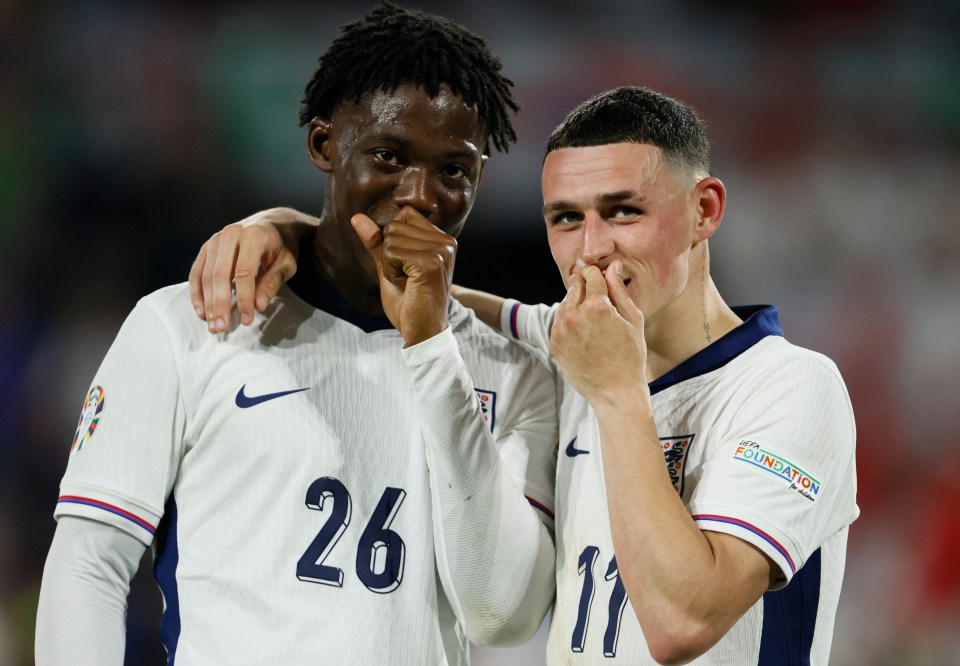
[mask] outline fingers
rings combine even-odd
[[[609,297],[612,304],[620,315],[636,328],[643,328],[643,317],[642,313],[630,296],[624,283],[622,264],[617,260],[608,267],[604,274]]]
[[[238,247],[236,265],[234,269],[234,285],[236,292],[236,303],[242,324],[249,324],[253,321],[254,302],[257,278],[262,263],[265,263],[266,257],[263,257],[263,248],[253,241],[249,236]]]
[[[351,221],[361,241],[374,258],[381,275],[390,282],[399,284],[407,278],[422,279],[439,271],[451,278],[457,250],[457,243],[455,239],[431,223],[412,207],[406,206],[387,224],[381,229],[367,216],[358,213]]]
[[[213,270],[212,286],[214,331],[219,333],[228,330],[232,301],[234,269],[239,248],[239,230],[230,232],[223,234]]]
[[[297,269],[296,259],[290,251],[284,248],[280,254],[266,270],[257,283],[255,307],[258,311],[263,312],[278,292],[281,286],[289,280],[295,273]],[[240,301],[239,286],[238,284],[238,306]]]
[[[596,265],[583,265],[580,270],[580,275],[584,282],[585,295],[584,298],[597,297],[604,297],[608,295],[607,285],[602,272]]]
[[[202,277],[206,261],[208,242],[202,246],[198,255],[191,267],[188,278],[190,298],[195,311],[200,319],[205,320],[205,315],[203,295]]]
[[[562,303],[569,307],[578,305],[582,303],[585,289],[585,284],[583,278],[579,273],[575,273],[568,279],[567,288],[567,292]]]
[[[200,282],[203,293],[203,312],[207,322],[207,328],[211,333],[215,333],[217,329],[216,320],[216,312],[214,306],[214,283],[216,279],[214,273],[217,263],[217,259],[220,255],[220,247],[223,243],[225,229],[214,234],[206,243],[207,255]]]

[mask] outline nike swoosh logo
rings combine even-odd
[[[236,405],[241,408],[249,408],[274,399],[308,390],[309,387],[272,393],[256,396],[249,396],[245,395],[245,383],[238,392],[235,399]]]
[[[576,437],[574,437],[568,444],[566,447],[565,452],[568,457],[573,457],[584,454],[589,454],[590,450],[586,450],[575,448]]]

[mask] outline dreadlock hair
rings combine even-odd
[[[563,121],[549,136],[546,153],[562,148],[597,146],[623,142],[653,145],[661,149],[667,161],[678,167],[688,167],[708,175],[711,169],[710,147],[703,123],[693,108],[675,99],[645,87],[625,86],[604,92],[582,103],[567,115]]]
[[[377,92],[393,93],[400,86],[410,84],[423,88],[430,97],[436,97],[444,84],[468,106],[475,107],[483,126],[488,144],[484,151],[489,154],[489,140],[501,152],[507,152],[516,135],[508,115],[519,110],[510,90],[514,83],[500,74],[502,63],[490,51],[485,41],[462,26],[446,18],[405,9],[387,2],[383,2],[361,19],[341,26],[341,34],[319,59],[317,69],[306,88],[299,115],[299,126],[307,125],[314,117],[329,117],[342,102],[359,103]]]

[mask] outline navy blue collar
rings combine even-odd
[[[288,287],[302,300],[314,307],[355,326],[368,333],[380,330],[390,330],[394,328],[386,315],[368,315],[359,311],[322,278],[316,264],[317,260],[312,245],[313,236],[308,235],[307,240],[300,245],[300,261],[298,270],[288,283]]]
[[[722,337],[701,350],[649,384],[649,388],[652,395],[688,379],[711,372],[723,366],[767,336],[783,336],[776,307],[770,304],[732,307],[735,314],[744,322]]]

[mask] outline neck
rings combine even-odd
[[[739,326],[743,322],[723,300],[709,273],[709,257],[706,241],[692,250],[694,256],[687,285],[677,299],[645,323],[645,338],[647,342],[647,381],[653,381]]]
[[[349,223],[341,223],[332,216],[325,206],[311,244],[311,261],[301,263],[300,270],[306,269],[312,272],[315,278],[323,280],[361,313],[370,316],[383,315],[383,310],[375,268],[372,259],[360,242]]]

